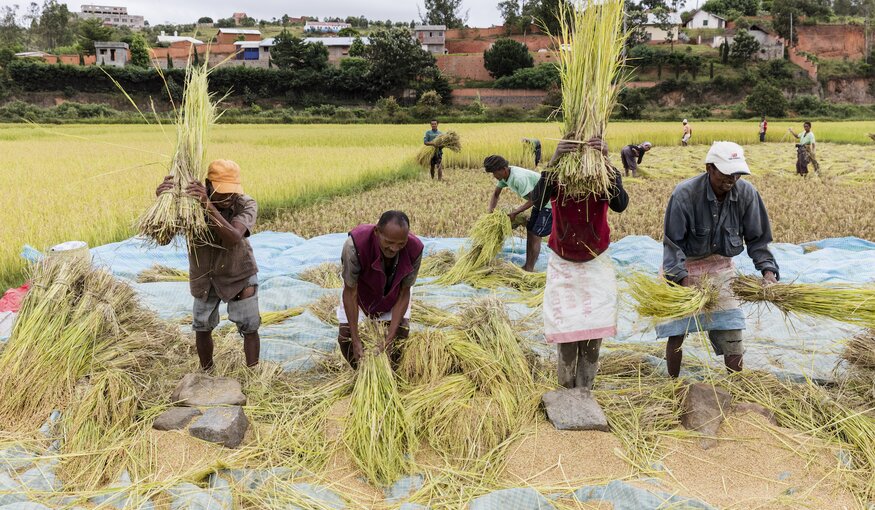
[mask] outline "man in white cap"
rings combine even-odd
[[[625,175],[629,176],[631,171],[631,177],[637,177],[637,167],[643,160],[644,154],[651,149],[652,145],[650,142],[646,141],[641,144],[630,144],[621,149],[621,160],[625,171]]]
[[[664,250],[662,271],[667,279],[685,286],[696,285],[705,277],[720,289],[717,307],[707,314],[679,319],[657,325],[657,337],[668,338],[666,349],[667,370],[671,377],[678,378],[682,357],[682,344],[688,332],[706,331],[716,354],[723,357],[728,371],[740,371],[742,367],[742,331],[745,327],[745,317],[729,287],[730,280],[736,274],[732,258],[742,252],[745,246],[757,270],[762,273],[764,284],[777,283],[779,273],[778,266],[768,246],[772,239],[769,219],[763,201],[754,186],[739,177],[750,174],[742,147],[735,143],[722,141],[713,143],[706,157],[706,173],[684,181],[675,188],[667,206],[664,225]]]
[[[683,119],[683,126],[682,145],[687,146],[691,138],[692,132],[691,126],[689,124],[687,119]]]

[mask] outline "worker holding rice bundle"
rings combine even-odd
[[[484,164],[485,171],[491,174],[498,181],[489,203],[488,210],[491,214],[496,208],[501,194],[505,188],[509,188],[526,202],[513,210],[508,214],[512,223],[520,213],[532,208],[526,227],[527,232],[526,261],[522,268],[526,271],[532,272],[540,253],[542,238],[550,235],[552,227],[552,208],[548,198],[544,197],[542,187],[538,186],[541,177],[539,173],[519,167],[511,166],[505,158],[499,155],[485,157]]]
[[[410,232],[410,221],[405,213],[398,211],[387,211],[382,214],[377,225],[363,224],[353,229],[343,247],[341,257],[343,286],[341,302],[336,312],[339,325],[338,343],[343,356],[355,370],[364,353],[364,347],[359,332],[359,324],[365,317],[390,324],[383,344],[376,346],[377,351],[388,353],[393,365],[397,365],[401,355],[399,341],[408,338],[411,307],[411,290],[417,278],[424,248],[423,243]]]
[[[599,138],[592,138],[587,142],[561,141],[547,167],[553,167],[565,154],[589,150],[600,151],[605,157],[604,161],[611,178],[610,193],[605,196],[592,195],[571,197],[555,172],[548,171],[544,173],[545,196],[551,198],[553,223],[549,244],[553,254],[549,257],[543,307],[546,341],[557,345],[558,355],[557,367],[559,384],[567,388],[592,388],[598,367],[599,352],[602,338],[616,335],[617,307],[617,286],[614,266],[607,252],[610,241],[610,229],[607,221],[608,209],[618,212],[624,211],[628,204],[628,195],[623,187],[620,172],[607,162],[608,146]]]
[[[814,134],[811,130],[811,122],[803,122],[803,133],[799,134],[795,133],[792,128],[788,128],[788,132],[800,141],[796,144],[797,152],[797,159],[796,170],[799,175],[805,177],[808,173],[808,167],[809,161],[813,166],[815,173],[819,174],[820,167],[816,157],[815,147],[816,143]]]
[[[764,203],[754,186],[739,177],[750,174],[742,148],[733,142],[713,142],[705,160],[706,173],[682,182],[673,191],[666,210],[664,225],[663,273],[666,279],[688,287],[706,282],[720,288],[716,308],[707,313],[675,320],[657,325],[658,338],[668,338],[665,355],[669,375],[674,378],[679,376],[684,338],[688,332],[707,331],[715,354],[723,357],[727,369],[732,372],[741,370],[743,354],[742,331],[745,327],[745,318],[730,288],[731,279],[736,275],[732,258],[742,252],[745,246],[757,270],[762,273],[764,284],[776,283],[779,275],[778,266],[768,246],[772,239],[771,227]]]
[[[624,147],[621,151],[621,159],[625,171],[625,175],[629,176],[631,171],[631,177],[637,177],[638,175],[637,169],[639,164],[643,161],[644,154],[652,148],[652,144],[646,141],[641,144],[631,144]]]
[[[445,134],[437,128],[439,124],[437,120],[431,120],[431,129],[425,132],[423,143],[427,146],[434,146],[435,150],[430,162],[430,175],[433,180],[435,177],[435,171],[437,168],[437,177],[439,181],[442,180],[442,169],[443,171],[442,158],[443,150],[441,147],[437,147],[434,142],[438,137]]]
[[[195,244],[189,247],[189,277],[191,294],[194,298],[192,328],[195,332],[197,352],[202,370],[212,369],[214,346],[212,332],[219,323],[219,302],[227,303],[229,321],[234,322],[244,341],[244,352],[247,366],[255,366],[259,363],[260,340],[258,332],[261,323],[257,292],[258,284],[256,259],[248,239],[255,224],[258,209],[256,201],[243,192],[240,167],[231,160],[215,160],[209,166],[205,184],[193,181],[185,190],[187,194],[198,199],[205,211],[210,233],[209,242]],[[167,176],[156,191],[156,195],[172,191],[175,185],[171,176]]]

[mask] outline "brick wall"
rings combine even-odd
[[[451,39],[448,37],[446,43],[446,48],[449,53],[482,53],[490,48],[497,38],[478,39],[474,38],[460,39]],[[525,36],[519,35],[510,36],[510,38],[526,45],[531,52],[536,52],[541,49],[549,49],[551,46],[551,40],[548,36],[542,35],[529,35]]]
[[[492,78],[484,66],[484,60],[482,52],[472,54],[458,54],[436,55],[437,65],[443,74],[452,79],[459,80],[466,80],[491,81]],[[539,52],[537,53],[532,53],[533,59],[536,66],[542,63],[556,61],[551,52]]]
[[[469,105],[479,96],[481,101],[488,106],[512,106],[524,108],[531,108],[540,105],[546,96],[546,92],[542,90],[516,90],[494,89],[485,88],[477,89],[454,89],[452,92],[452,103],[455,105]]]
[[[798,41],[795,49],[826,58],[841,58],[846,57],[853,60],[863,58],[866,46],[864,27],[859,25],[820,25],[808,26],[802,25],[795,29]]]

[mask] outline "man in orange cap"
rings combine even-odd
[[[247,366],[256,366],[259,360],[260,340],[258,333],[260,318],[257,295],[257,266],[251,246],[247,239],[255,223],[257,212],[257,202],[243,192],[239,166],[231,160],[216,160],[210,164],[205,185],[194,181],[187,186],[186,192],[199,200],[204,208],[212,238],[206,245],[189,246],[190,288],[194,299],[192,328],[195,332],[197,350],[202,369],[209,370],[213,365],[213,345],[212,332],[219,322],[219,304],[223,301],[227,303],[229,319],[235,323],[244,340],[244,350]],[[155,191],[158,195],[173,188],[173,178],[168,175]]]

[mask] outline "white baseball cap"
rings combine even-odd
[[[685,124],[689,122],[688,121],[687,119],[683,119],[683,123]]]
[[[713,143],[705,159],[705,163],[712,163],[723,175],[745,174],[750,176],[750,170],[745,160],[743,148],[739,145],[735,143],[726,141],[718,141]]]

